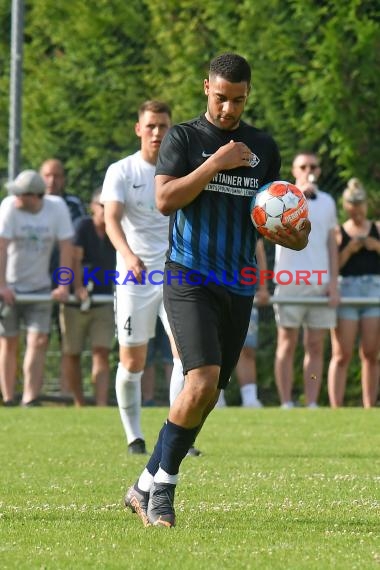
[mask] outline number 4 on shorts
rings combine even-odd
[[[124,330],[126,330],[128,334],[128,336],[131,336],[132,332],[131,321],[131,316],[129,316],[126,321],[124,325]]]

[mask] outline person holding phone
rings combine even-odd
[[[339,264],[341,297],[378,297],[380,289],[380,221],[372,221],[367,218],[368,206],[366,192],[359,179],[351,178],[343,194],[343,206],[348,218],[343,224],[337,227],[336,238],[339,250]],[[329,367],[328,380],[328,388],[331,407],[335,408],[343,405],[348,369],[352,357],[356,337],[360,332],[359,351],[361,366],[362,398],[364,408],[375,406],[377,400],[379,384],[379,365],[378,356],[380,349],[380,306],[369,305],[351,306],[338,307],[338,320],[336,328],[331,332],[332,348],[332,356]]]

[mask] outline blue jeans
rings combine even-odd
[[[253,307],[251,314],[247,335],[244,343],[244,347],[250,347],[256,349],[258,344],[258,312],[257,308]]]
[[[377,297],[379,301],[377,305],[371,305],[351,306],[347,305],[338,307],[338,318],[357,321],[363,318],[380,318],[380,275],[365,275],[361,276],[356,276],[340,277],[340,293],[342,298],[347,297],[357,297],[362,298]]]

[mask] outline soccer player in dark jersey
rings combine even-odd
[[[257,235],[250,218],[250,201],[260,187],[267,182],[279,179],[280,157],[276,143],[269,135],[241,120],[250,89],[251,71],[248,61],[236,54],[224,53],[211,61],[208,78],[204,80],[204,91],[207,98],[207,112],[199,117],[171,128],[161,144],[156,171],[156,201],[160,212],[170,216],[169,244],[164,283],[164,303],[186,377],[184,387],[170,408],[168,418],[161,430],[152,455],[139,479],[127,492],[125,504],[140,516],[144,524],[171,527],[175,524],[174,497],[180,465],[218,399],[220,390],[225,388],[239,357],[247,332],[255,289],[255,280],[247,277],[247,268],[255,267],[255,246]],[[310,225],[307,220],[300,231],[290,228],[272,233],[271,241],[296,250],[303,249],[307,244]]]

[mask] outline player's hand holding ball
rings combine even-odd
[[[271,232],[265,237],[274,243],[290,249],[299,251],[305,248],[308,243],[308,239],[311,229],[311,224],[309,220],[305,219],[302,224],[301,228],[297,229],[289,224],[287,224],[282,228],[278,228],[276,232]]]
[[[311,225],[308,219],[308,209],[307,202],[303,194],[295,185],[285,181],[275,181],[262,186],[252,200],[251,205],[251,219],[258,232],[271,241],[279,245],[296,250],[302,250],[308,244],[308,236],[311,229]]]

